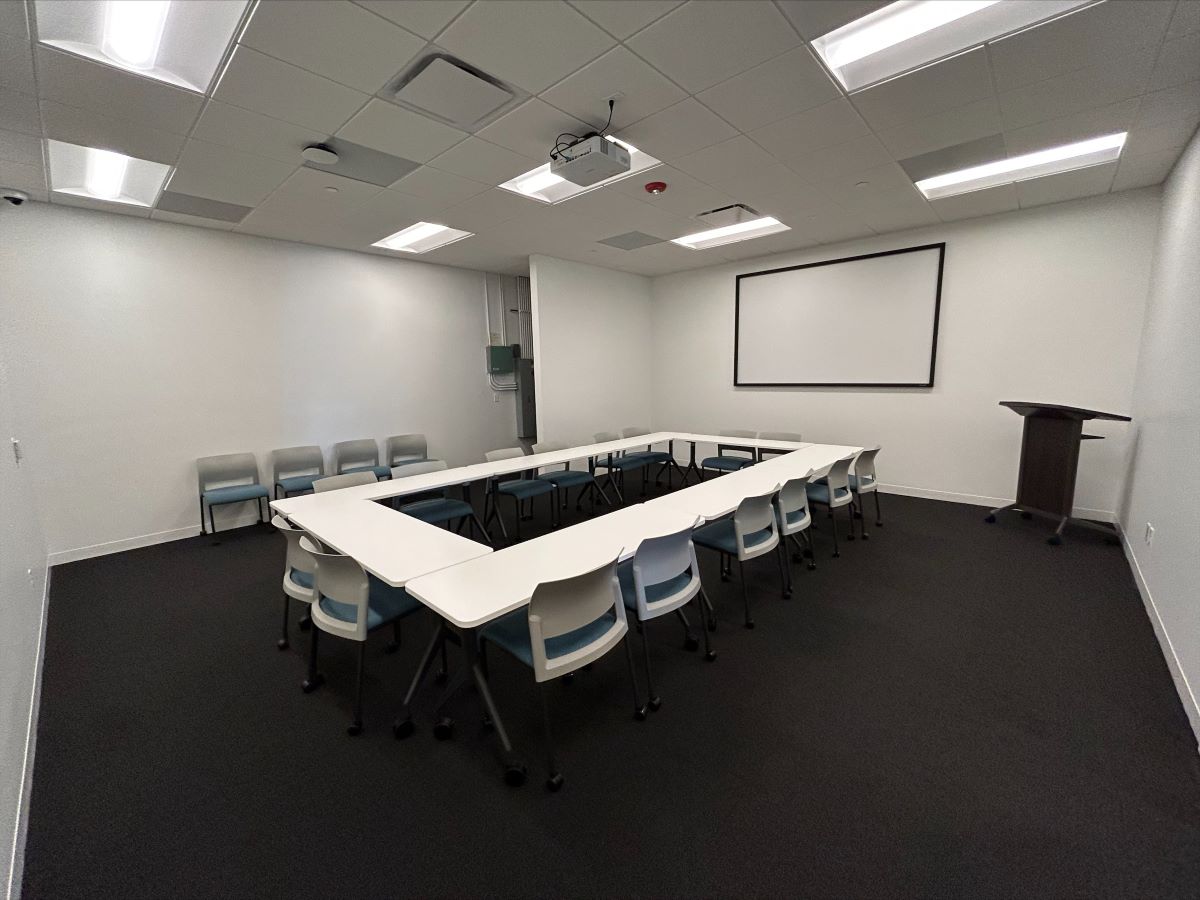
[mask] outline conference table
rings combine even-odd
[[[526,771],[515,755],[478,656],[478,631],[482,626],[527,604],[537,584],[569,577],[615,559],[631,558],[643,539],[676,532],[732,512],[743,498],[768,492],[792,478],[825,473],[838,460],[861,450],[856,447],[672,432],[656,432],[634,437],[403,477],[377,483],[272,501],[271,508],[325,544],[352,558],[380,580],[409,592],[438,616],[439,623],[407,692],[393,730],[401,738],[414,730],[409,706],[439,646],[447,639],[461,644],[467,664],[450,678],[434,708],[439,714],[461,688],[473,680],[503,750],[506,782],[522,784]],[[593,470],[596,457],[663,443],[677,441],[704,443],[772,450],[780,454],[743,469],[495,551],[478,542],[395,511],[379,502],[415,493],[422,493],[585,459]],[[434,734],[448,736],[452,722],[442,715]]]

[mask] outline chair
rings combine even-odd
[[[759,432],[759,439],[798,442],[802,442],[802,437],[800,433],[780,431],[778,432]],[[766,455],[777,455],[786,453],[791,451],[766,448],[758,448],[758,455],[760,462]]]
[[[526,478],[519,474],[502,480],[497,477],[489,478],[485,502],[485,512],[484,523],[485,527],[493,517],[498,521],[505,541],[508,542],[508,533],[499,509],[498,496],[502,494],[511,497],[514,502],[516,541],[520,541],[520,525],[523,504],[526,500],[531,501],[538,496],[555,494],[556,487],[553,483],[539,478]],[[488,463],[525,456],[524,451],[519,447],[489,451],[484,454]],[[558,526],[556,504],[552,495],[550,501],[552,522],[554,527]]]
[[[319,493],[373,483],[378,480],[372,471],[356,471],[338,475],[326,476],[315,480],[313,484],[314,493]]]
[[[835,462],[826,476],[810,483],[807,488],[807,494],[810,502],[827,506],[832,524],[834,543],[834,559],[839,557],[837,525],[833,510],[845,506],[850,506],[850,529],[848,540],[854,540],[853,526],[854,518],[854,496],[850,489],[848,471],[856,457],[852,454]]]
[[[340,442],[333,445],[334,475],[367,471],[373,472],[379,480],[390,478],[391,466],[379,464],[379,453],[377,443],[372,439],[361,439]]]
[[[805,476],[792,479],[783,484],[775,498],[776,514],[780,529],[781,540],[785,543],[784,551],[786,555],[786,542],[789,537],[797,548],[792,557],[792,561],[799,562],[807,556],[809,570],[816,570],[811,535],[809,531],[812,520],[808,502],[807,487],[814,472],[810,470]],[[791,587],[790,565],[787,569],[789,591]],[[801,545],[798,536],[803,536],[806,545]]]
[[[854,463],[854,473],[847,476],[851,492],[855,495],[857,514],[860,524],[860,537],[866,541],[869,537],[865,529],[865,505],[863,501],[863,494],[870,493],[874,495],[876,510],[876,527],[883,527],[881,516],[877,474],[875,467],[875,459],[881,449],[880,445],[860,451]]]
[[[617,573],[625,606],[635,614],[640,627],[648,689],[648,707],[656,711],[661,705],[661,698],[654,693],[647,636],[648,622],[652,619],[673,613],[681,620],[685,631],[685,650],[694,651],[699,645],[682,608],[695,599],[705,642],[705,660],[714,661],[716,656],[709,643],[707,603],[703,590],[690,527],[677,533],[642,540],[633,558],[618,565]]]
[[[732,444],[718,443],[716,456],[705,458],[701,464],[700,475],[702,480],[705,470],[720,472],[736,471],[751,465],[757,461],[757,452],[754,448]],[[755,438],[758,434],[754,431],[742,430],[721,430],[718,435],[725,437]],[[749,457],[738,455],[741,453],[748,453]]]
[[[282,583],[283,599],[283,618],[281,638],[276,642],[279,650],[287,649],[289,645],[288,628],[290,599],[294,599],[310,607],[313,597],[313,573],[315,566],[312,556],[302,545],[301,539],[306,535],[302,529],[295,528],[280,515],[275,515],[270,522],[287,539],[287,545]],[[312,623],[307,613],[300,621],[301,630],[306,630]]]
[[[308,676],[302,686],[306,694],[315,690],[325,681],[317,667],[318,635],[322,632],[359,642],[355,696],[352,724],[346,729],[349,735],[356,736],[362,732],[362,689],[366,640],[370,633],[388,624],[393,624],[393,639],[386,649],[390,653],[400,644],[399,620],[421,609],[422,605],[402,588],[393,587],[369,574],[353,558],[322,549],[309,536],[301,538],[301,547],[308,552],[314,561],[311,641]]]
[[[630,455],[622,451],[618,453],[611,453],[601,456],[593,457],[590,468],[594,473],[596,469],[604,469],[606,477],[613,488],[621,505],[625,504],[624,492],[626,472],[645,467],[648,463],[639,456]],[[596,432],[593,439],[597,443],[603,443],[620,440],[621,436],[615,432]]]
[[[561,491],[561,509],[567,509],[570,487],[580,487],[576,502],[576,511],[582,511],[582,500],[585,493],[589,495],[591,513],[595,513],[595,496],[598,489],[595,478],[591,471],[572,469],[570,462],[566,462],[562,469],[536,473],[539,479],[552,483],[556,487],[556,492]],[[534,454],[552,452],[565,449],[565,444],[550,442],[540,442],[533,445],[532,449]],[[601,492],[605,501],[611,506],[611,501]]]
[[[484,626],[479,635],[480,649],[485,661],[487,643],[495,644],[532,670],[540,690],[548,760],[547,789],[557,791],[564,783],[554,752],[545,682],[570,674],[604,656],[626,637],[628,630],[625,607],[616,572],[617,558],[594,569],[569,578],[537,585],[527,608],[517,610]],[[627,640],[626,649],[634,696],[635,719],[644,720],[647,712],[640,699],[632,650]]]
[[[720,556],[722,581],[728,581],[731,574],[733,558],[737,558],[745,615],[745,628],[754,628],[744,573],[744,562],[768,553],[780,547],[780,530],[773,508],[773,498],[778,489],[777,485],[770,493],[743,499],[732,516],[707,524],[693,531],[693,540],[695,544],[717,551]],[[780,569],[781,584],[784,598],[790,596],[782,555],[777,553]]]
[[[460,534],[464,524],[478,530],[484,542],[490,545],[491,540],[470,503],[449,497],[446,488],[426,493],[430,496],[397,506],[400,512],[431,524],[448,526],[452,522],[458,522],[454,530]],[[448,466],[444,460],[425,460],[406,463],[393,469],[393,480],[426,473],[446,470]],[[397,496],[396,501],[403,500]]]
[[[266,487],[260,484],[256,457],[251,453],[236,453],[196,459],[200,508],[201,534],[216,533],[213,506],[256,500],[260,522],[265,521],[262,501],[270,501],[270,495]],[[209,529],[205,531],[205,510],[207,506]]]
[[[425,434],[403,434],[386,438],[385,446],[385,463],[393,469],[415,463],[428,461],[427,444]]]
[[[313,482],[324,475],[324,463],[322,451],[319,446],[304,446],[276,450],[271,453],[273,488],[275,499],[279,499],[279,492],[281,488],[285,498],[295,493],[302,493],[313,490]]]
[[[682,474],[672,452],[665,450],[654,450],[652,445],[647,445],[647,449],[643,451],[630,451],[625,455],[642,458],[648,467],[657,464],[661,466],[655,477],[656,485],[661,484],[660,479],[663,473],[667,471],[669,480],[669,470],[673,467]],[[649,429],[639,426],[622,428],[622,437],[629,438],[650,434]]]

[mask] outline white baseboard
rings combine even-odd
[[[993,497],[944,491],[903,485],[881,483],[880,488],[882,492],[926,499],[969,504],[992,508],[1004,506],[1014,502],[1013,498]],[[1116,524],[1117,518],[1115,511],[1076,507],[1071,511],[1074,517]]]
[[[77,548],[54,552],[49,555],[47,563],[51,566],[154,545],[195,536],[200,533],[199,525],[175,529]],[[257,514],[247,514],[230,521],[218,521],[219,532],[257,523],[259,520]]]
[[[1135,582],[1181,701],[1197,741],[1197,749],[1200,753],[1200,704],[1181,666],[1173,645],[1162,621],[1131,544],[1123,529],[1119,529],[1121,533],[1121,544],[1134,575]]]

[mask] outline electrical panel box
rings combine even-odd
[[[534,389],[533,359],[520,358],[515,361],[515,371],[517,388],[516,397],[517,437],[524,439],[535,439],[537,435],[536,422],[536,409]]]
[[[487,348],[488,372],[493,375],[514,373],[514,354],[512,345],[491,345]]]

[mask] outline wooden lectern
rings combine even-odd
[[[991,511],[984,521],[995,522],[997,513],[1011,509],[1019,510],[1025,518],[1036,516],[1058,520],[1057,529],[1047,541],[1054,545],[1061,544],[1063,531],[1068,522],[1115,537],[1115,531],[1090,521],[1072,518],[1080,441],[1090,439],[1102,439],[1102,436],[1082,434],[1082,424],[1085,420],[1096,419],[1129,422],[1129,417],[1092,410],[1053,404],[1001,401],[1000,405],[1011,409],[1025,419],[1016,502]]]

